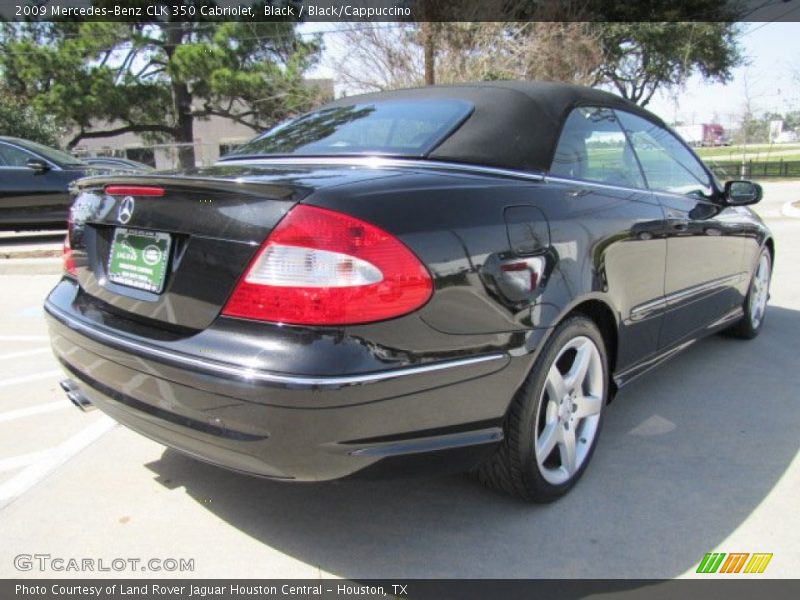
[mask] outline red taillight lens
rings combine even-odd
[[[162,187],[154,186],[115,185],[109,185],[104,188],[105,193],[109,195],[134,196],[143,196],[160,197],[165,195],[165,191]]]
[[[70,233],[67,233],[64,240],[62,248],[62,259],[63,269],[65,273],[76,277],[76,271],[75,264],[70,243]]]
[[[364,323],[392,318],[411,312],[426,303],[432,293],[432,281],[425,267],[403,243],[383,230],[353,217],[330,210],[300,204],[290,211],[267,238],[239,282],[223,310],[223,315],[291,324],[318,325],[338,325]]]

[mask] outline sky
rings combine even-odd
[[[702,123],[709,122],[716,116],[723,126],[729,126],[731,118],[735,124],[743,113],[749,92],[751,105],[756,115],[768,110],[781,113],[800,109],[800,22],[786,23],[748,23],[743,25],[744,33],[740,39],[748,64],[733,71],[734,78],[728,85],[706,82],[700,77],[695,75],[687,84],[685,90],[674,92],[675,99],[666,94],[658,94],[647,107],[668,122]]]
[[[714,82],[706,82],[699,76],[692,77],[683,90],[673,90],[668,94],[658,93],[647,107],[668,122],[699,123],[718,122],[729,128],[739,122],[749,96],[752,109],[758,114],[768,111],[783,113],[794,110],[800,110],[800,23],[751,22],[742,24],[743,32],[740,42],[748,64],[734,70],[732,81],[726,85]],[[330,66],[332,49],[337,45],[331,37],[337,33],[331,33],[324,36],[328,44],[319,65],[309,75],[313,77],[336,78],[334,70]],[[308,23],[301,26],[301,32],[316,32],[334,28],[332,23]]]

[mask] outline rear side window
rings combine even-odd
[[[700,194],[707,197],[713,193],[710,177],[699,161],[675,136],[665,129],[641,117],[622,111],[616,111],[621,122],[630,138],[643,169],[648,185],[651,189],[682,194]]]
[[[646,187],[632,148],[625,135],[614,112],[610,109],[581,107],[573,110],[564,124],[550,169],[551,175],[583,180],[600,182],[628,187],[641,188]]]
[[[272,129],[239,147],[225,157],[276,155],[302,155],[315,156],[338,155],[361,155],[422,156],[431,150],[462,123],[474,108],[470,103],[457,100],[417,100],[413,101],[389,101],[324,108],[289,121]]]

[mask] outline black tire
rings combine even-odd
[[[754,269],[747,295],[743,304],[744,316],[726,332],[731,335],[743,339],[753,339],[761,332],[766,315],[766,299],[760,318],[754,320],[753,309],[753,303],[758,296],[756,284],[759,271],[759,267],[764,259],[769,270],[767,282],[766,296],[768,300],[769,294],[769,286],[771,275],[772,261],[770,252],[768,248],[764,247],[761,252],[758,260]]]
[[[567,493],[580,478],[589,463],[601,431],[604,408],[608,400],[609,380],[608,363],[604,341],[598,328],[593,321],[581,314],[567,319],[558,325],[546,343],[526,380],[517,393],[508,411],[504,427],[505,438],[494,455],[475,469],[474,474],[484,485],[536,503],[552,502]],[[563,349],[568,347],[572,341],[583,337],[588,338],[593,342],[599,354],[602,372],[602,394],[600,400],[599,415],[589,447],[582,450],[584,458],[575,472],[564,483],[553,483],[546,479],[535,455],[534,446],[536,438],[535,429],[540,427],[541,413],[538,406],[546,400],[544,390],[548,377],[548,373]],[[561,447],[555,447],[554,452],[561,452]],[[578,444],[586,442],[579,439]],[[574,430],[573,437],[579,432]]]

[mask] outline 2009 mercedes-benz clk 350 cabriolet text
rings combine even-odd
[[[276,479],[312,481],[386,473],[473,470],[482,481],[527,499],[547,502],[567,492],[585,470],[596,445],[608,401],[619,387],[703,336],[725,329],[753,338],[763,325],[774,253],[772,234],[747,206],[761,200],[761,187],[743,180],[720,184],[686,144],[655,116],[611,94],[579,87],[548,83],[496,82],[483,84],[403,90],[342,99],[263,133],[211,167],[180,172],[81,179],[72,208],[64,275],[45,303],[54,351],[71,378],[61,384],[78,406],[95,405],[129,428],[200,459],[232,469]]]

